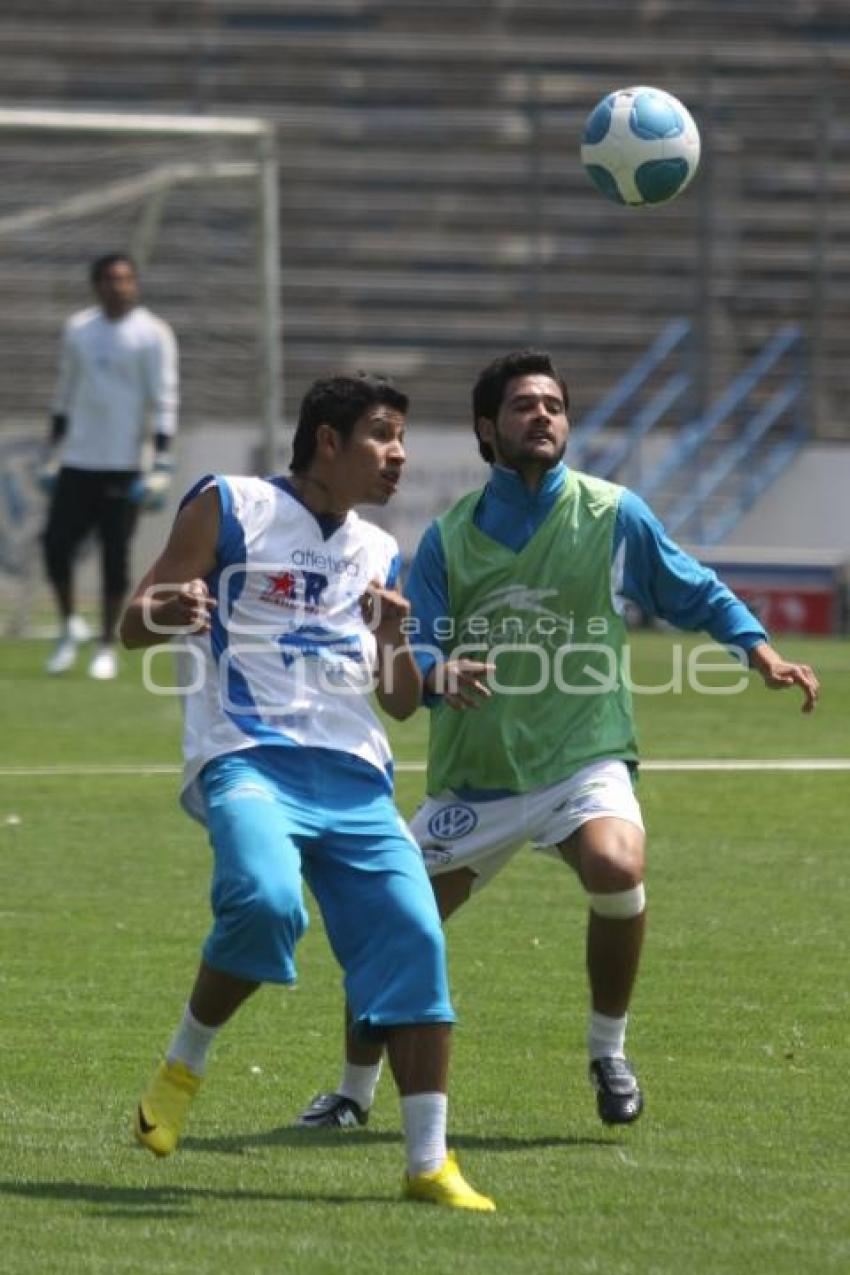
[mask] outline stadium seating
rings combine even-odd
[[[470,377],[485,358],[517,343],[542,342],[558,353],[574,387],[576,415],[589,408],[673,316],[704,316],[713,347],[709,388],[718,388],[783,320],[814,325],[821,404],[817,425],[824,436],[845,434],[841,411],[850,389],[850,215],[844,195],[850,185],[849,19],[841,6],[812,2],[777,6],[765,0],[621,3],[612,0],[418,4],[408,0],[146,0],[132,3],[5,0],[0,18],[0,71],[5,105],[266,115],[277,125],[281,163],[282,265],[288,412],[309,378],[332,365],[378,367],[398,374],[415,397],[419,420],[464,421]],[[157,308],[174,322],[183,343],[187,419],[236,418],[245,405],[215,378],[223,357],[250,362],[253,319],[243,260],[230,259],[226,198],[217,211],[187,194],[175,199],[151,269]],[[704,175],[686,198],[666,209],[634,214],[605,204],[587,182],[575,153],[584,115],[607,88],[647,80],[662,83],[693,106],[711,144]],[[42,413],[66,292],[39,284],[9,263],[3,290],[14,302],[0,313],[0,338],[8,370],[0,387],[0,423]],[[223,272],[233,273],[233,298],[216,341],[193,344],[181,259],[199,232],[199,216]],[[73,172],[73,148],[56,144],[50,165],[19,163],[14,198],[21,203],[60,198]],[[60,276],[80,267],[56,246],[52,266]],[[828,176],[828,189],[816,182],[819,163]]]

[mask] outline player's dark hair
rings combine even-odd
[[[137,277],[138,273],[135,261],[129,254],[121,252],[112,252],[100,256],[93,262],[90,268],[90,280],[93,285],[97,285],[109,269],[115,264],[124,263],[128,264]]]
[[[481,371],[473,389],[472,397],[473,423],[481,456],[488,463],[494,462],[495,456],[490,445],[480,438],[478,423],[480,417],[495,421],[502,403],[507,384],[516,377],[535,374],[547,375],[558,384],[564,399],[565,407],[569,407],[569,400],[567,386],[547,352],[531,348],[512,351],[494,360]]]
[[[384,378],[363,373],[354,376],[340,375],[318,380],[308,390],[301,404],[298,422],[292,444],[293,452],[289,470],[295,473],[303,472],[309,467],[315,454],[318,425],[327,424],[346,440],[352,435],[356,423],[367,410],[378,404],[384,404],[405,415],[409,404],[408,397]]]

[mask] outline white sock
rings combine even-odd
[[[587,1042],[590,1061],[602,1057],[623,1058],[628,1015],[616,1019],[591,1010],[589,1020]]]
[[[196,1019],[187,1005],[183,1017],[167,1051],[166,1057],[169,1062],[181,1061],[192,1073],[199,1076],[204,1074],[208,1050],[220,1028],[205,1026]]]
[[[355,1101],[364,1112],[373,1105],[376,1090],[383,1066],[383,1059],[379,1059],[376,1064],[368,1065],[358,1065],[346,1061],[341,1082],[337,1090],[338,1093]]]
[[[447,1095],[438,1093],[419,1093],[401,1097],[401,1106],[407,1156],[407,1171],[410,1176],[433,1172],[440,1168],[446,1160]]]
[[[91,635],[90,627],[86,620],[80,615],[73,613],[64,620],[62,631],[64,636],[69,638],[78,643],[86,642],[90,639]]]

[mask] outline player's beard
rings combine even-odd
[[[530,446],[520,443],[515,445],[506,441],[496,428],[494,439],[503,463],[510,468],[534,463],[542,466],[546,469],[554,468],[564,457],[567,441],[566,436],[561,445],[551,457],[544,459],[534,453]]]

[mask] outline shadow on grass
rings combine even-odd
[[[0,1196],[81,1203],[93,1206],[92,1215],[144,1219],[188,1216],[197,1201],[254,1201],[275,1204],[308,1204],[361,1205],[365,1203],[387,1204],[397,1198],[391,1195],[362,1195],[236,1189],[229,1190],[175,1185],[134,1187],[97,1185],[69,1181],[24,1183],[0,1180]],[[188,1137],[180,1141],[180,1151],[237,1154],[260,1147],[290,1147],[306,1150],[318,1147],[352,1151],[368,1145],[401,1144],[400,1132],[311,1130],[285,1126],[264,1132],[208,1138]],[[546,1148],[594,1146],[617,1148],[620,1144],[616,1138],[547,1135],[538,1137],[487,1136],[458,1134],[449,1138],[452,1147],[502,1152]]]
[[[384,1144],[401,1144],[403,1140],[401,1131],[332,1130],[311,1130],[293,1126],[282,1126],[267,1131],[205,1138],[189,1136],[181,1139],[180,1150],[185,1151],[236,1154],[262,1147],[330,1148],[343,1151]],[[510,1152],[531,1149],[580,1147],[585,1146],[616,1147],[621,1145],[617,1137],[587,1137],[571,1135],[545,1135],[537,1137],[515,1137],[507,1135],[476,1135],[450,1132],[448,1140],[452,1148]]]
[[[371,1203],[385,1205],[397,1198],[389,1192],[382,1195],[269,1191],[250,1189],[221,1189],[175,1185],[134,1187],[101,1185],[69,1181],[47,1182],[19,1182],[0,1179],[0,1196],[57,1202],[64,1201],[92,1206],[92,1216],[144,1219],[189,1216],[197,1203],[208,1201],[253,1201],[274,1204],[328,1204],[344,1206]],[[384,1144],[400,1144],[403,1136],[397,1131],[359,1131],[307,1130],[289,1125],[266,1131],[208,1138],[188,1137],[181,1141],[180,1151],[237,1154],[261,1147],[328,1148],[339,1151]],[[545,1148],[593,1146],[616,1148],[620,1145],[616,1138],[547,1135],[538,1137],[485,1136],[460,1133],[449,1138],[455,1148],[508,1152]]]
[[[253,1201],[274,1204],[312,1204],[361,1205],[365,1203],[389,1204],[395,1200],[389,1189],[385,1195],[363,1195],[273,1191],[246,1189],[219,1190],[211,1188],[172,1186],[117,1187],[67,1181],[20,1183],[0,1180],[0,1194],[21,1198],[54,1202],[62,1201],[92,1205],[96,1216],[137,1218],[141,1220],[157,1217],[177,1217],[189,1215],[197,1201]]]

